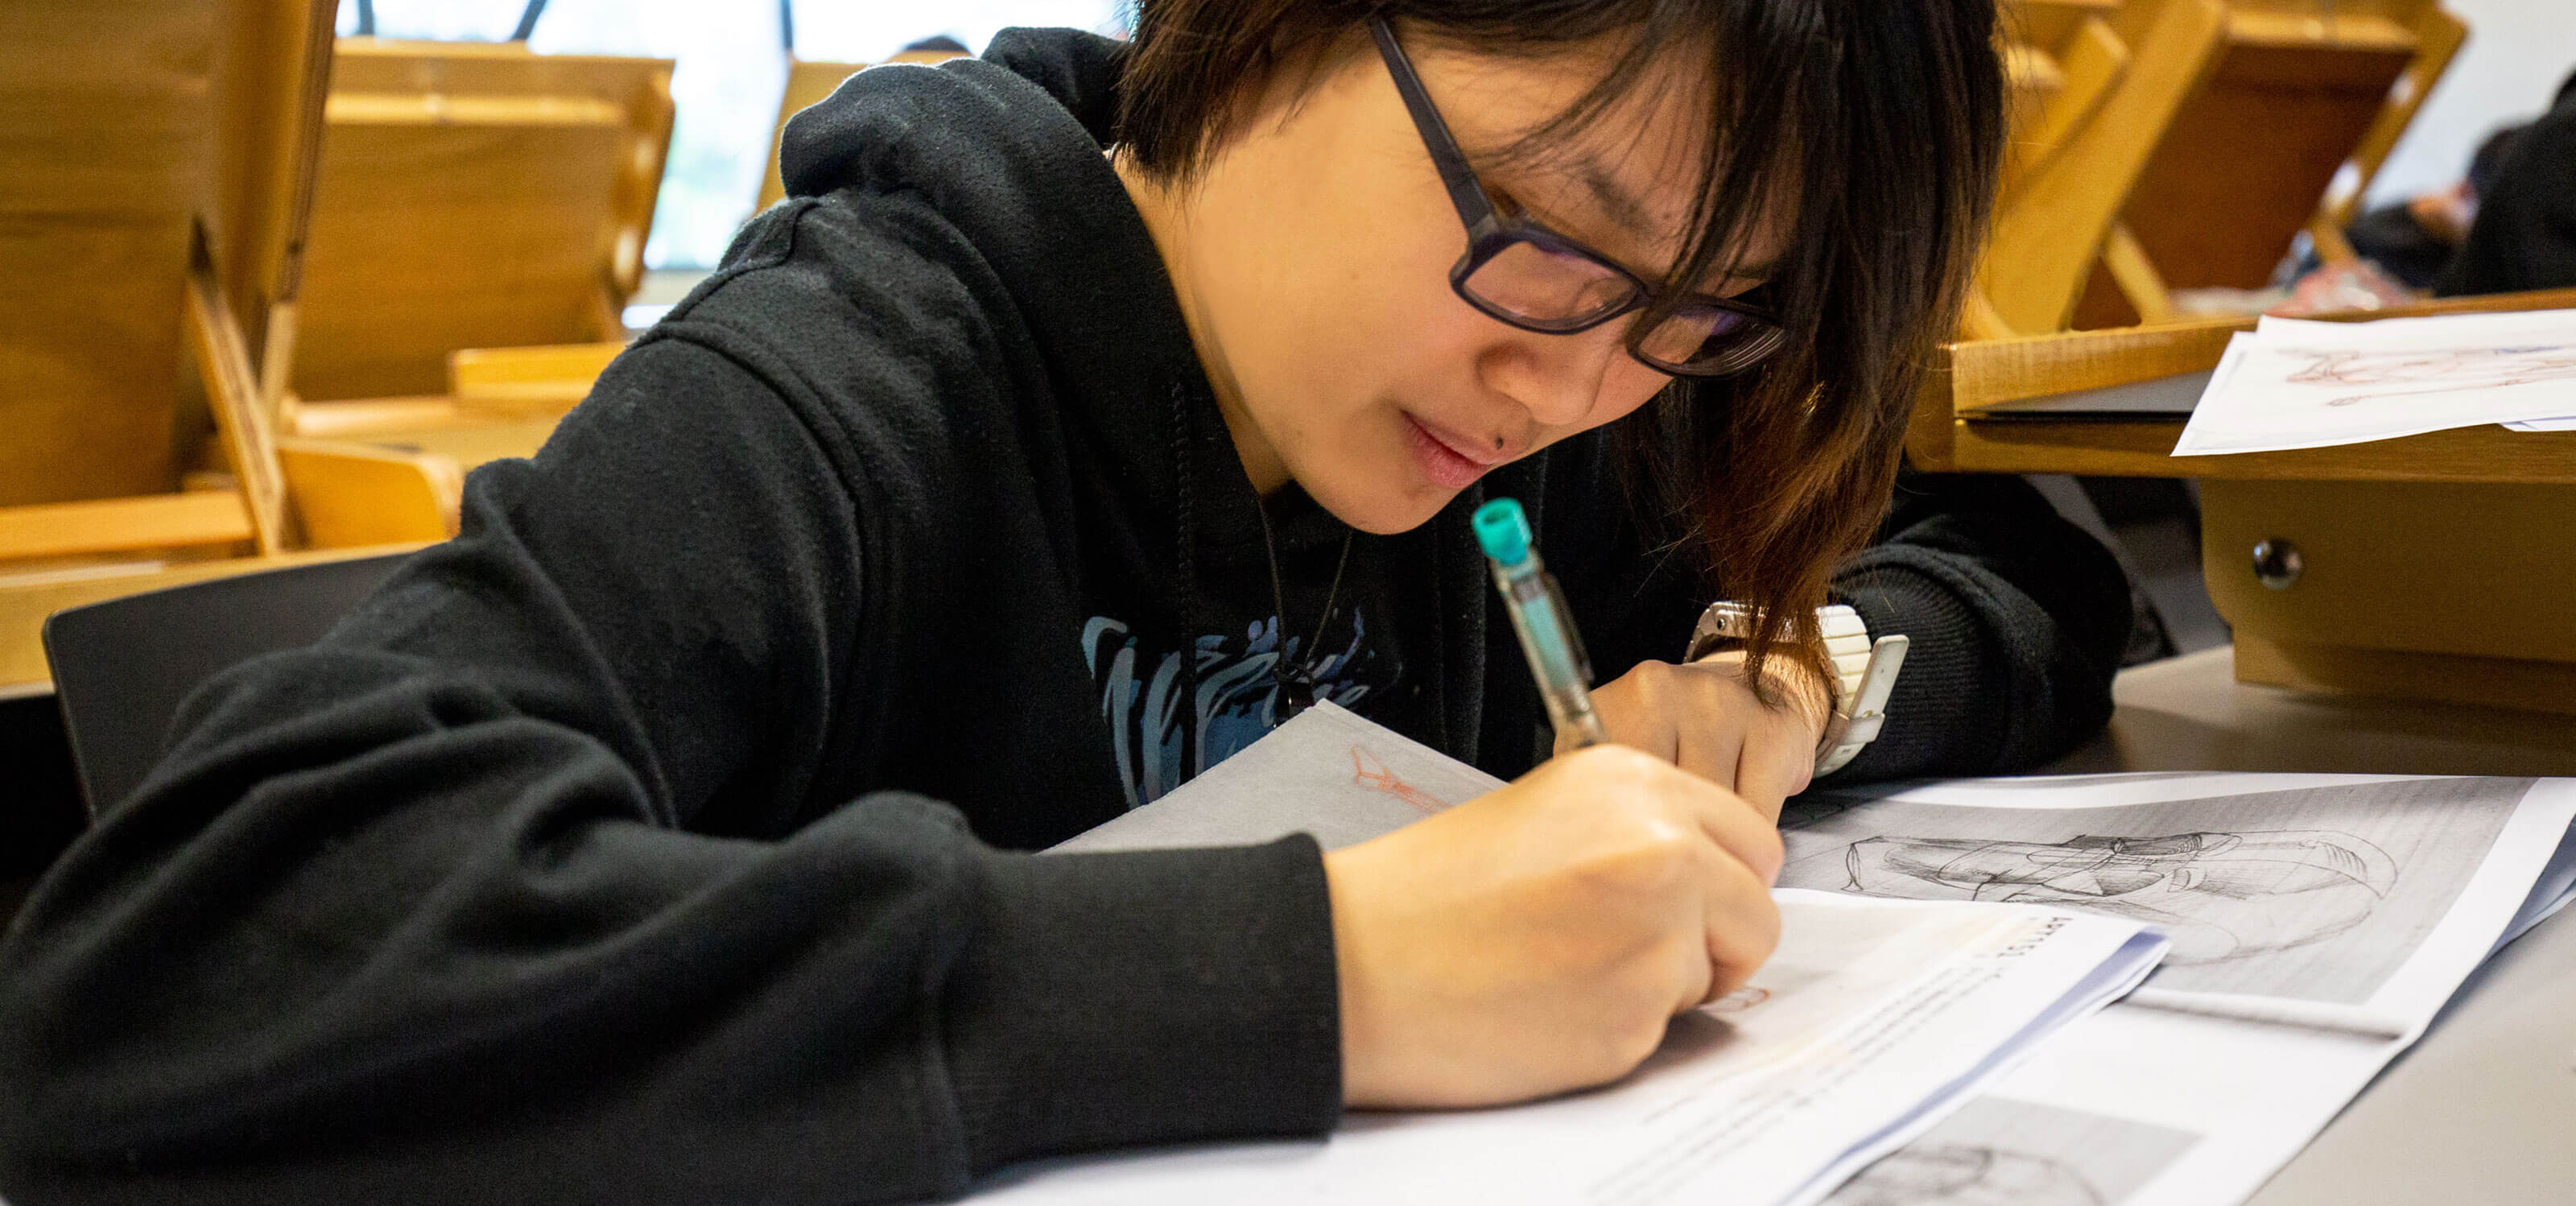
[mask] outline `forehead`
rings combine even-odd
[[[1409,39],[1407,45],[1436,104],[1480,175],[1556,224],[1643,269],[1665,269],[1687,243],[1715,128],[1709,58],[1682,46],[1645,58],[1633,79],[1595,110],[1575,112],[1602,80],[1619,66],[1627,44],[1607,39],[1538,53],[1488,54],[1436,39]],[[1778,251],[1773,231],[1755,230],[1745,247],[1742,263],[1766,263]]]

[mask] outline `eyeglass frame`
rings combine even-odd
[[[1577,334],[1651,306],[1657,289],[1611,257],[1533,220],[1502,217],[1439,113],[1384,15],[1371,14],[1368,20],[1381,57],[1465,229],[1470,245],[1448,274],[1454,293],[1481,313],[1517,328],[1543,334]],[[1466,281],[1489,262],[1517,243],[1530,243],[1549,253],[1582,259],[1615,274],[1632,287],[1627,302],[1592,317],[1555,323],[1510,312],[1469,290]],[[1775,310],[1715,295],[1692,293],[1685,304],[1703,305],[1741,315],[1772,328],[1776,342],[1746,363],[1715,370],[1694,370],[1652,360],[1639,349],[1633,322],[1623,344],[1633,359],[1666,376],[1712,379],[1746,371],[1775,352],[1787,335]]]

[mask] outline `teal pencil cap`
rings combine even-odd
[[[1522,507],[1514,498],[1498,498],[1483,505],[1472,516],[1471,522],[1484,554],[1505,566],[1517,565],[1528,558],[1532,541],[1532,532]]]

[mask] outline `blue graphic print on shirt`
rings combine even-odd
[[[1150,801],[1253,743],[1282,720],[1278,668],[1283,658],[1296,665],[1302,640],[1286,637],[1284,655],[1277,617],[1255,622],[1241,636],[1203,635],[1196,638],[1197,697],[1188,703],[1196,713],[1196,749],[1185,749],[1180,651],[1150,647],[1119,620],[1094,616],[1083,629],[1084,651],[1114,743],[1116,759],[1130,809]],[[1372,689],[1362,672],[1375,669],[1363,615],[1353,614],[1348,645],[1318,661],[1315,698],[1352,707]]]

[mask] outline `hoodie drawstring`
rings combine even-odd
[[[1194,503],[1189,461],[1186,385],[1175,381],[1170,390],[1172,414],[1172,452],[1176,481],[1176,515],[1178,583],[1177,598],[1181,619],[1182,739],[1183,744],[1179,782],[1189,782],[1199,771],[1198,709],[1199,673],[1196,656],[1195,537]]]

